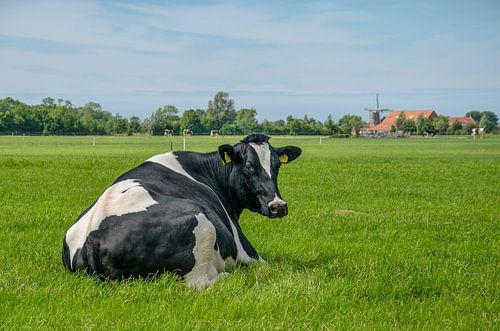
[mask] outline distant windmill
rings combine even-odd
[[[377,92],[376,97],[376,108],[364,108],[366,109],[364,110],[369,112],[370,120],[370,122],[369,126],[372,127],[380,123],[380,121],[381,113],[385,111],[391,111],[391,109],[381,109],[379,106],[379,95]]]

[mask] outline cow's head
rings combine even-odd
[[[232,195],[236,198],[241,206],[250,210],[272,218],[285,216],[288,212],[287,204],[282,198],[278,189],[277,180],[280,166],[296,159],[301,153],[301,149],[294,146],[290,146],[274,148],[269,144],[269,137],[261,134],[254,134],[246,137],[239,143],[233,146],[229,145],[223,145],[219,147],[219,154],[223,161],[227,166],[231,166],[230,185]]]

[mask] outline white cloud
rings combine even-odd
[[[80,46],[110,48],[150,52],[174,52],[180,49],[176,46],[144,39],[145,30],[138,26],[127,27],[120,32],[120,23],[105,15],[98,3],[87,1],[23,1],[21,2],[9,2],[1,6],[0,17],[0,35],[25,38],[35,39]]]
[[[332,23],[348,19],[357,21],[370,19],[369,15],[353,12],[317,11],[301,14],[285,15],[275,12],[276,8],[269,6],[250,6],[244,7],[225,4],[201,5],[171,5],[133,4],[115,3],[116,6],[147,15],[145,23],[153,27],[190,34],[205,35],[242,40],[248,40],[266,43],[293,44],[301,43],[356,44],[372,44],[375,40],[338,29],[332,29]]]

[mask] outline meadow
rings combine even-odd
[[[295,138],[273,137],[270,142],[276,146],[291,144],[302,147],[304,153],[298,160],[283,167],[279,179],[282,194],[289,204],[290,215],[282,219],[269,219],[245,211],[240,221],[246,235],[268,263],[238,268],[209,290],[201,292],[188,288],[182,280],[168,273],[155,278],[115,282],[101,281],[83,274],[71,274],[64,269],[61,260],[61,244],[65,233],[79,215],[122,173],[153,155],[170,150],[170,141],[175,150],[182,149],[182,137],[97,137],[95,147],[91,137],[0,137],[0,329],[216,329],[258,330],[263,329],[454,329],[500,329],[500,138],[368,139],[324,139],[320,146],[318,138]],[[239,137],[193,137],[187,140],[188,150],[209,151],[224,143],[236,143]]]

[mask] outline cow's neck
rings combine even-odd
[[[223,164],[218,152],[207,153],[181,152],[177,152],[178,159],[185,170],[196,180],[210,187],[217,195],[231,218],[237,223],[243,210],[243,208],[237,198],[232,195],[232,191],[229,184],[230,182],[229,178],[232,166]]]

